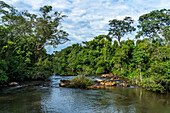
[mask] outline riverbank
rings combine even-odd
[[[141,87],[148,90],[158,93],[160,93],[165,94],[170,92],[168,91],[162,91],[160,92],[159,90],[153,91],[152,88],[143,86],[143,85],[135,83],[124,78],[116,76],[113,76],[115,75],[111,73],[109,74],[103,74],[99,76],[95,77],[97,76],[88,77],[94,82],[93,85],[89,86],[89,85],[83,88],[90,89],[106,88],[111,87]],[[73,85],[70,85],[71,81],[72,80],[61,80],[60,83],[60,87],[61,87],[74,88],[75,86],[73,87]],[[76,86],[76,88],[81,88],[77,86]]]
[[[103,88],[120,87],[141,87],[148,90],[152,91],[152,88],[143,87],[141,84],[137,84],[132,82],[133,81],[128,81],[128,80],[121,77],[115,76],[113,76],[115,75],[111,73],[109,74],[104,74],[92,76],[87,76],[86,74],[86,77],[91,79],[94,82],[93,85],[85,87],[87,89],[96,89]],[[45,79],[43,80],[44,79],[33,80],[35,79],[31,80],[23,81],[12,82],[1,85],[0,84],[0,88],[3,87],[10,87],[19,86],[16,88],[23,88],[33,86],[49,86],[49,84],[47,82],[51,80],[48,78]],[[67,80],[61,80],[59,84],[60,87],[75,88],[79,88],[72,85],[70,85],[70,79],[65,79]],[[72,77],[73,78],[77,76],[78,75],[73,75],[71,76],[71,74],[64,74],[66,75],[61,75],[59,76],[66,77]],[[154,91],[154,92],[159,93],[169,93],[169,91],[161,91],[163,92],[158,91]]]

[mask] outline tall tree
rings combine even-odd
[[[139,30],[136,36],[136,38],[140,38],[141,36],[146,37],[148,37],[152,39],[157,38],[162,39],[167,42],[169,42],[169,40],[170,40],[168,35],[166,34],[168,34],[170,29],[169,30],[170,22],[170,9],[166,10],[168,9],[163,9],[159,10],[155,10],[150,12],[150,13],[142,15],[141,17],[140,15],[138,22],[139,20],[139,24],[138,26]]]
[[[32,29],[33,31],[34,37],[33,35],[36,45],[36,49],[39,50],[43,49],[46,45],[51,45],[56,46],[54,45],[62,44],[70,40],[67,38],[68,34],[69,33],[67,33],[61,29],[61,20],[66,16],[56,11],[53,14],[52,11],[52,6],[45,6],[40,8],[41,15],[40,17],[36,15],[35,18],[36,19],[32,22],[33,24],[33,26],[32,27],[36,29]]]
[[[67,33],[61,29],[61,23],[62,19],[66,16],[58,12],[53,12],[51,6],[45,6],[40,8],[40,15],[32,14],[31,14],[26,11],[23,12],[19,11],[2,1],[0,1],[0,57],[0,66],[1,64],[0,73],[0,83],[9,82],[9,81],[18,80],[33,79],[45,78],[51,75],[52,73],[51,66],[52,62],[50,60],[50,55],[47,55],[47,54],[44,47],[47,45],[55,45],[53,46],[67,42],[69,39],[67,38],[68,34],[69,33]]]
[[[114,19],[109,21],[109,26],[110,26],[109,30],[109,34],[108,35],[113,38],[116,38],[118,40],[118,44],[120,45],[120,41],[123,36],[128,33],[132,33],[131,32],[136,30],[135,27],[134,27],[130,24],[133,24],[134,20],[130,17],[126,17],[122,20],[120,20]]]
[[[18,37],[25,37],[23,38],[29,37],[34,41],[35,47],[35,54],[36,58],[34,59],[37,59],[38,53],[40,50],[44,49],[45,46],[49,45],[53,45],[54,47],[59,44],[62,44],[68,41],[69,41],[67,32],[62,30],[61,27],[61,22],[65,16],[66,15],[63,15],[59,12],[55,11],[54,13],[52,10],[52,6],[45,6],[40,8],[40,15],[32,14],[28,13],[27,11],[23,12],[20,12],[7,4],[1,1],[0,4],[0,9],[1,7],[0,13],[2,16],[2,21],[6,27],[9,27],[12,31],[10,35],[14,39]]]

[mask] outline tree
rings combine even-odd
[[[34,42],[35,50],[35,61],[37,60],[38,52],[43,49],[44,49],[45,46],[49,45],[53,45],[54,47],[59,44],[63,44],[70,40],[67,38],[68,34],[68,33],[62,30],[61,27],[61,21],[66,16],[56,11],[53,14],[52,7],[53,6],[45,6],[40,8],[41,15],[31,14],[26,11],[24,12],[20,12],[7,4],[1,1],[0,3],[0,7],[1,7],[0,13],[2,16],[2,22],[4,23],[5,27],[9,27],[11,30],[12,31],[10,35],[12,39],[17,39],[18,37],[22,37],[26,38],[30,37]],[[16,41],[13,43],[17,43]]]
[[[120,20],[114,19],[109,21],[109,26],[110,26],[109,30],[109,34],[108,35],[113,38],[115,38],[119,41],[118,42],[120,46],[120,41],[123,36],[128,33],[132,33],[131,32],[136,30],[135,27],[131,26],[132,23],[133,25],[134,20],[131,19],[131,17],[126,17],[122,20]]]
[[[53,13],[52,8],[51,6],[45,6],[40,8],[40,10],[41,14],[39,15],[31,14],[26,11],[23,12],[19,11],[2,1],[0,1],[0,67],[0,84],[3,83],[12,81],[16,81],[32,79],[44,79],[49,76],[53,74],[51,65],[54,64],[50,61],[52,61],[51,55],[47,55],[46,50],[43,48],[47,45],[55,45],[53,46],[67,42],[69,39],[67,38],[68,34],[69,33],[67,33],[61,29],[61,23],[62,19],[66,16],[58,12],[57,11]]]
[[[142,15],[141,17],[140,15],[138,22],[139,20],[139,26],[138,24],[139,31],[137,33],[136,38],[140,38],[141,36],[145,37],[145,36],[150,38],[153,39],[157,38],[162,39],[166,41],[169,41],[169,36],[166,35],[168,34],[170,29],[169,28],[168,26],[170,25],[170,10],[164,9],[160,9],[162,10],[155,10],[150,12],[150,13]],[[163,37],[164,36],[166,37]]]
[[[63,15],[60,15],[62,14],[56,11],[55,12],[51,14],[52,10],[52,6],[45,6],[40,8],[40,12],[42,13],[40,17],[39,17],[36,15],[35,17],[34,15],[35,19],[31,24],[33,23],[32,29],[31,29],[34,35],[34,40],[36,45],[36,49],[39,50],[43,49],[46,45],[51,45],[56,46],[54,45],[62,44],[70,40],[67,37],[68,35],[69,34],[64,31],[60,29],[61,20],[65,17],[67,16]],[[34,28],[36,29],[33,29]]]

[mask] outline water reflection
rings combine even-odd
[[[52,76],[51,81],[53,81],[49,83],[49,87],[40,87],[40,86],[9,90],[7,92],[7,89],[1,90],[0,99],[0,113],[92,113],[96,112],[109,113],[169,113],[170,109],[170,95],[162,95],[150,92],[145,90],[141,88],[125,88],[117,87],[105,89],[91,90],[87,90],[68,88],[63,88],[59,87],[59,83],[60,79],[70,79],[71,77]]]

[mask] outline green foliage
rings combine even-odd
[[[105,68],[103,67],[98,67],[96,71],[97,74],[101,74],[105,73]]]
[[[93,81],[92,81],[88,78],[84,77],[86,76],[80,76],[80,75],[76,77],[71,79],[70,82],[69,86],[71,87],[80,88],[88,88],[86,87],[90,86],[94,84]]]
[[[52,7],[50,6],[45,6],[40,8],[40,15],[38,15],[32,14],[26,11],[25,12],[21,12],[17,10],[11,6],[2,1],[0,1],[0,84],[2,84],[6,82],[14,81],[18,81],[30,79],[45,79],[45,78],[50,76],[53,72],[52,64],[52,55],[48,55],[45,49],[43,48],[47,45],[56,45],[64,43],[70,39],[67,38],[68,34],[69,33],[67,33],[61,29],[61,22],[65,16],[60,13],[56,11],[53,14]]]
[[[35,68],[34,66],[33,73],[31,75],[32,79],[44,79],[52,75],[53,73],[52,66],[52,62],[47,59],[49,58],[47,58],[43,60],[40,58],[39,58],[37,63],[35,63]]]
[[[131,32],[136,30],[135,27],[131,26],[132,23],[133,25],[134,20],[131,19],[131,17],[126,17],[122,20],[120,20],[114,19],[109,21],[109,26],[110,26],[109,30],[109,34],[107,34],[113,38],[115,38],[119,41],[118,42],[120,46],[120,41],[123,36],[128,33],[132,33]]]
[[[138,38],[142,36],[145,37],[145,36],[150,38],[152,39],[157,38],[162,39],[166,41],[169,41],[169,35],[168,37],[169,30],[169,26],[170,22],[169,24],[170,16],[170,10],[164,9],[160,9],[162,10],[156,10],[149,12],[151,13],[145,14],[139,17],[139,24],[138,26],[139,30],[137,36],[136,34],[136,38]],[[161,36],[163,35],[164,37]]]
[[[120,41],[120,38],[124,36],[127,33],[129,33],[135,30],[133,26],[130,25],[134,22],[129,17],[128,20],[124,20],[120,21],[115,19],[111,20],[109,24],[111,25],[110,31],[111,35],[118,38],[118,42],[116,41],[112,42],[111,38],[105,35],[101,35],[94,37],[94,39],[90,41],[83,42],[83,46],[80,44],[75,44],[62,50],[55,55],[54,59],[58,59],[53,61],[55,65],[57,65],[56,73],[73,73],[86,75],[90,75],[108,73],[112,73],[117,76],[123,77],[129,79],[134,84],[142,86],[154,91],[158,91],[163,92],[169,90],[170,81],[169,74],[169,46],[165,46],[164,42],[160,39],[153,39],[145,38],[141,40],[137,40],[136,42],[133,40]],[[166,37],[170,36],[168,34],[169,30],[167,26],[163,26],[165,31],[163,36],[163,29],[162,32],[162,36]],[[153,21],[155,19],[152,17]]]
[[[169,30],[169,22],[170,18],[169,13],[169,9],[164,9],[152,11],[139,17],[139,24],[138,26],[139,30],[137,33],[136,38],[143,37],[143,39],[135,41],[133,40],[127,40],[121,41],[121,38],[128,33],[136,30],[132,25],[134,21],[130,17],[126,17],[122,20],[113,19],[109,21],[110,28],[109,29],[109,36],[105,35],[101,35],[94,37],[94,39],[90,41],[82,42],[82,44],[75,44],[55,53],[55,55],[48,55],[44,47],[47,45],[57,45],[69,41],[67,33],[61,29],[61,21],[66,16],[56,11],[53,12],[51,6],[45,6],[40,8],[40,15],[31,14],[26,11],[25,12],[21,12],[10,6],[2,1],[0,1],[0,73],[0,85],[6,82],[33,79],[44,79],[48,77],[53,73],[58,74],[73,74],[92,75],[106,73],[112,73],[117,76],[121,76],[130,80],[135,84],[148,88],[154,91],[164,92],[170,90],[170,61]],[[91,81],[83,76],[78,77],[73,79],[71,83],[75,87],[85,88],[93,83]],[[112,42],[112,38],[116,38],[117,41]]]
[[[6,72],[8,68],[6,62],[5,61],[0,59],[0,84],[5,83],[3,82],[7,82],[8,79],[7,74]]]

